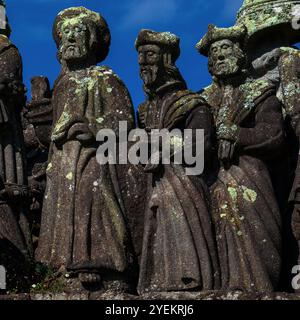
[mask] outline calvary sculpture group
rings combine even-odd
[[[40,267],[53,270],[54,277],[61,278],[83,290],[133,293],[222,290],[226,291],[259,292],[291,291],[292,268],[300,263],[300,166],[299,149],[300,127],[300,51],[294,45],[300,41],[300,28],[295,27],[295,8],[300,7],[300,0],[245,0],[234,26],[225,28],[209,25],[208,30],[196,46],[198,52],[208,58],[208,66],[212,79],[211,85],[198,92],[189,91],[176,62],[180,54],[180,40],[175,34],[144,29],[136,36],[135,47],[146,99],[139,107],[136,121],[130,94],[122,81],[109,67],[99,65],[109,54],[111,35],[105,19],[98,13],[83,7],[73,7],[59,12],[52,28],[61,70],[52,90],[46,77],[33,77],[31,81],[31,101],[27,101],[22,76],[22,61],[18,50],[10,40],[10,29],[7,18],[1,21],[0,37],[0,264],[6,268],[9,289],[19,289]],[[171,162],[163,164],[161,152],[150,153],[147,165],[127,164],[99,164],[96,155],[100,143],[96,138],[100,129],[112,129],[118,136],[119,121],[126,121],[128,132],[135,128],[144,129],[150,136],[153,129],[204,130],[205,170],[200,176],[187,175],[185,168],[189,164],[172,161],[176,149],[171,145]],[[185,141],[178,139],[174,143],[184,149]],[[0,9],[5,10],[5,3],[1,1]]]

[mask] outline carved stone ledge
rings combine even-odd
[[[205,292],[197,293],[180,292],[158,293],[145,294],[141,296],[130,295],[126,294],[117,294],[112,292],[84,293],[73,294],[69,293],[56,293],[34,294],[29,294],[7,295],[0,296],[0,300],[50,300],[50,301],[54,300],[58,301],[67,300],[103,300],[101,301],[110,300],[128,300],[132,301],[145,300],[185,300],[196,301],[221,300],[225,301],[240,300],[300,300],[300,294],[286,293],[243,293],[235,291],[227,292],[217,291],[209,291]]]

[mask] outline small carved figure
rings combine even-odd
[[[96,159],[96,152],[100,142],[95,141],[99,129],[110,128],[118,134],[119,121],[127,121],[129,131],[134,125],[134,114],[130,96],[124,84],[110,68],[96,65],[105,59],[109,51],[110,41],[110,31],[104,18],[97,13],[82,7],[73,7],[59,13],[54,23],[53,33],[58,49],[58,57],[62,67],[61,73],[54,86],[52,104],[54,114],[49,161],[47,172],[47,183],[42,216],[41,230],[37,255],[37,260],[58,269],[65,270],[71,275],[77,276],[86,289],[102,288],[121,291],[128,290],[132,281],[134,258],[121,197],[115,168],[111,165],[100,165]]]
[[[139,293],[158,291],[212,290],[219,288],[219,271],[215,240],[209,208],[209,199],[206,185],[203,176],[190,176],[186,174],[185,164],[175,164],[174,157],[176,151],[175,144],[182,150],[186,141],[180,138],[171,141],[171,164],[162,164],[162,150],[152,151],[148,163],[143,170],[149,174],[148,193],[145,215],[144,234],[138,290]],[[180,54],[179,39],[175,35],[168,32],[156,32],[149,30],[143,30],[139,33],[136,43],[140,68],[140,75],[144,83],[144,90],[148,99],[139,107],[138,116],[139,126],[147,131],[150,137],[152,129],[165,129],[170,131],[177,128],[181,133],[185,129],[204,129],[205,135],[205,149],[206,161],[210,160],[211,149],[212,117],[206,104],[200,97],[187,89],[186,84],[175,64]],[[158,161],[150,161],[157,158]]]
[[[243,48],[246,31],[242,26],[220,29],[210,25],[208,32],[197,45],[198,51],[209,58],[209,70],[213,77],[213,84],[203,91],[202,95],[211,107],[214,116],[217,138],[219,166],[217,181],[211,186],[211,193],[213,208],[213,217],[216,229],[219,255],[221,268],[222,288],[226,290],[235,290],[259,292],[277,290],[281,268],[281,218],[279,208],[275,196],[266,161],[277,158],[282,150],[284,143],[283,121],[280,101],[275,97],[276,89],[272,83],[266,80],[253,80],[247,76],[246,56]]]
[[[46,172],[48,157],[48,153],[50,145],[53,115],[51,103],[51,93],[49,81],[46,77],[39,76],[31,78],[31,90],[32,100],[26,104],[26,108],[22,114],[23,128],[27,160],[27,171],[30,199],[30,207],[29,216],[34,244],[36,248],[39,234],[41,214],[44,195],[46,184]]]

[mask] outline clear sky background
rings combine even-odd
[[[58,12],[68,7],[75,6],[83,6],[101,13],[109,24],[112,36],[112,43],[109,56],[103,63],[113,69],[122,79],[130,91],[135,108],[144,100],[144,96],[138,70],[137,55],[134,46],[134,42],[140,29],[147,28],[157,31],[170,31],[181,38],[181,56],[177,63],[191,90],[198,90],[210,84],[210,76],[207,70],[207,59],[199,55],[194,46],[207,30],[208,23],[212,23],[220,27],[227,27],[234,24],[237,11],[241,7],[243,0],[98,0],[7,0],[7,12],[12,30],[11,38],[21,52],[24,65],[24,81],[28,89],[30,89],[30,77],[37,75],[44,75],[48,77],[52,86],[59,72],[60,66],[56,59],[56,48],[52,36],[52,24]]]

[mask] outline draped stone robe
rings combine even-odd
[[[219,285],[219,273],[217,253],[209,206],[209,198],[206,185],[201,176],[187,176],[184,165],[176,165],[171,161],[171,165],[161,165],[159,172],[149,174],[148,189],[148,199],[146,204],[143,245],[140,269],[138,292],[143,293],[151,291],[165,291],[204,290],[217,289]],[[193,129],[205,129],[205,151],[208,162],[210,158],[212,123],[210,112],[198,95],[186,90],[183,84],[179,82],[173,82],[159,88],[151,98],[139,108],[139,126],[147,130],[164,128],[170,130],[176,128],[182,131],[186,128]]]
[[[121,273],[128,271],[132,265],[133,258],[129,236],[127,230],[126,219],[118,186],[116,171],[113,165],[99,165],[96,159],[96,153],[98,145],[95,138],[99,130],[105,128],[113,129],[117,133],[119,121],[128,121],[128,129],[131,129],[134,123],[132,103],[128,92],[121,80],[109,68],[96,66],[90,68],[61,75],[55,85],[52,102],[54,113],[54,128],[52,134],[52,143],[47,171],[47,185],[42,216],[41,232],[37,254],[37,260],[57,268],[63,266],[72,271],[79,272],[101,272],[101,276],[105,271]],[[85,124],[94,137],[93,141],[82,143],[76,139],[76,128],[77,124]]]
[[[26,214],[26,206],[27,188],[26,165],[20,116],[21,110],[25,103],[25,99],[22,80],[22,61],[18,50],[5,35],[0,35],[0,81],[1,85],[14,83],[20,91],[6,89],[1,92],[0,97],[0,191],[0,264],[5,266],[14,279],[10,279],[14,282],[21,278],[21,273],[25,272],[24,258],[28,258],[31,253],[31,247],[30,234]],[[7,195],[7,188],[13,188],[18,192],[18,196]]]
[[[268,169],[267,162],[277,158],[282,150],[284,143],[283,122],[281,108],[281,104],[275,95],[276,91],[274,87],[266,81],[248,81],[244,85],[234,88],[230,95],[230,104],[224,104],[223,90],[215,83],[202,94],[213,108],[216,129],[228,120],[237,125],[240,129],[235,146],[235,153],[228,169],[220,165],[217,181],[211,186],[211,194],[213,206],[213,217],[216,229],[218,247],[221,269],[222,289],[260,292],[277,290],[281,268],[282,239],[281,234],[281,218],[273,187]]]

